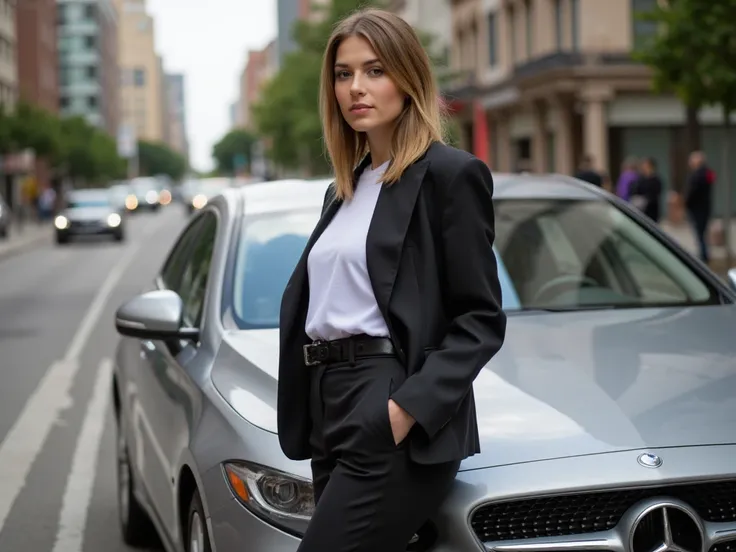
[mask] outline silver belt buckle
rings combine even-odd
[[[308,348],[312,345],[310,344],[305,344],[307,345],[303,345],[303,354],[304,362],[305,366],[313,366],[317,364],[318,364],[318,362],[309,360],[309,355]]]

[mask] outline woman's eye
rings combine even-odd
[[[339,79],[349,78],[349,73],[346,71],[340,71],[336,73],[336,77]]]
[[[369,74],[372,76],[380,76],[384,73],[382,69],[378,68],[373,68],[369,70]]]

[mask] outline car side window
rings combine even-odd
[[[182,280],[186,265],[190,257],[191,247],[197,237],[202,222],[201,219],[197,219],[183,232],[166,261],[160,275],[162,281],[165,288],[177,292],[182,297]]]
[[[184,304],[183,320],[185,324],[194,327],[200,327],[205,297],[214,249],[217,230],[217,217],[212,213],[203,213],[196,234],[190,249],[188,250],[187,261],[180,280],[179,292]]]

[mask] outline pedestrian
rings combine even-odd
[[[478,373],[502,346],[506,325],[494,251],[493,181],[488,166],[471,154],[445,145],[442,139],[440,97],[428,57],[412,27],[397,15],[377,9],[364,9],[339,22],[328,42],[322,65],[320,104],[325,142],[336,176],[326,194],[322,214],[284,292],[281,308],[278,407],[278,432],[282,450],[291,459],[310,459],[316,506],[298,552],[403,552],[416,532],[437,510],[450,491],[461,460],[480,451],[472,385]]]
[[[709,252],[707,232],[711,216],[712,202],[712,190],[715,183],[715,172],[708,167],[705,154],[700,151],[693,151],[689,157],[690,173],[688,177],[686,193],[685,204],[695,235],[699,247],[700,257],[704,263],[709,263]]]
[[[659,223],[661,207],[660,209],[663,186],[662,180],[657,172],[656,160],[651,157],[645,157],[640,164],[640,176],[631,186],[629,191],[630,195],[630,202],[652,220]]]
[[[599,187],[603,187],[603,175],[594,169],[594,160],[592,156],[587,154],[582,157],[578,170],[575,175],[575,178],[588,182]]]
[[[639,176],[638,170],[639,162],[637,158],[632,156],[625,159],[622,165],[622,171],[617,182],[616,189],[616,195],[628,202],[630,194],[629,193],[631,185],[638,180]]]

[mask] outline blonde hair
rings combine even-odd
[[[404,108],[397,120],[390,147],[391,162],[383,177],[384,185],[394,184],[409,166],[422,156],[433,142],[442,140],[442,103],[432,71],[430,60],[417,35],[409,24],[391,12],[373,8],[359,10],[338,23],[329,39],[323,59],[320,90],[320,108],[325,144],[334,170],[336,194],[339,199],[351,198],[354,190],[353,176],[355,168],[368,152],[367,134],[353,130],[342,115],[335,93],[335,75],[334,68],[338,48],[344,39],[355,36],[365,39],[376,53],[387,74],[407,98]]]

